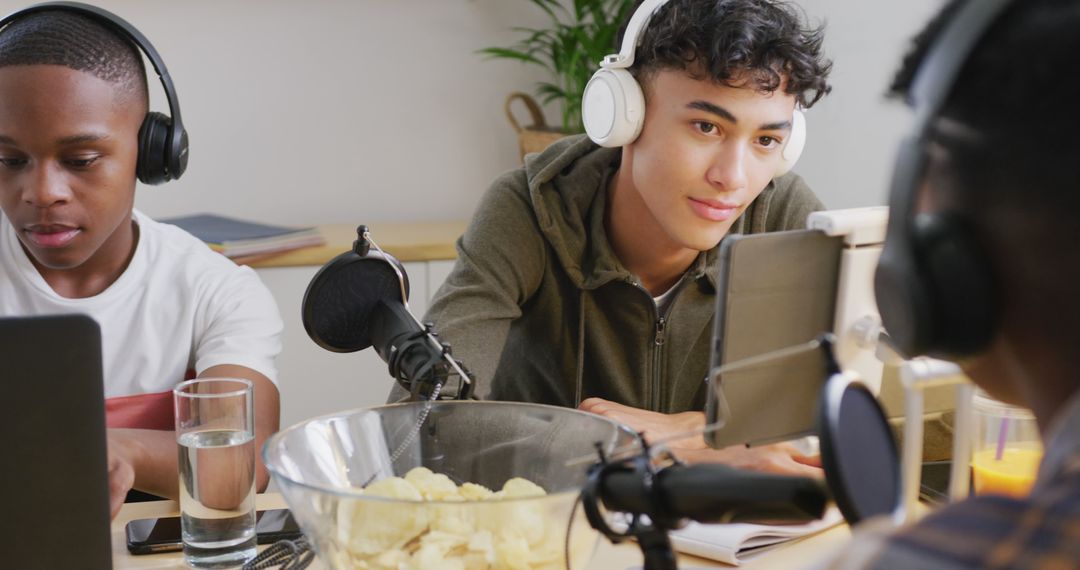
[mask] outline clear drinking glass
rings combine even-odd
[[[255,514],[255,458],[252,383],[245,379],[199,379],[183,382],[174,389],[176,431],[178,443],[179,487],[183,548],[187,565],[197,568],[227,568],[239,566],[256,555]]]
[[[1034,483],[1043,452],[1037,424],[1033,415],[1029,410],[1003,403],[993,399],[983,391],[977,389],[973,399],[973,408],[976,421],[976,438],[972,462],[974,493],[979,494],[998,494],[1020,497],[1026,497]]]

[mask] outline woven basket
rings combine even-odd
[[[505,113],[511,125],[518,134],[520,156],[522,160],[526,154],[542,151],[555,141],[568,135],[556,128],[547,125],[539,105],[530,95],[519,92],[514,92],[507,97],[504,107]],[[514,100],[520,100],[525,104],[532,121],[531,125],[522,127],[514,115],[511,108]]]

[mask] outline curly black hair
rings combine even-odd
[[[145,71],[140,51],[132,42],[95,18],[66,10],[43,10],[19,18],[0,29],[0,67],[20,65],[58,65],[85,72],[122,87],[124,92],[146,100],[148,91]]]
[[[695,77],[708,78],[723,85],[742,86],[748,81],[762,92],[773,92],[783,86],[784,92],[795,96],[801,107],[809,108],[832,89],[827,80],[833,63],[822,57],[823,27],[812,28],[804,24],[805,16],[801,9],[789,3],[771,0],[671,0],[656,13],[650,22],[636,51],[635,63],[631,70],[640,80],[661,69],[685,70]]]

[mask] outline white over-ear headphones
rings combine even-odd
[[[628,69],[633,65],[636,49],[651,17],[670,0],[645,0],[633,14],[625,31],[621,51],[605,57],[585,88],[582,101],[582,119],[588,136],[601,147],[619,147],[632,143],[639,135],[644,121],[645,107],[644,95],[640,86]],[[804,115],[797,107],[793,114],[791,132],[781,152],[781,162],[774,176],[779,176],[789,171],[801,155],[806,139],[806,127]]]

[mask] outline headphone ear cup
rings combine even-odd
[[[167,139],[171,142],[167,151],[168,162],[168,179],[175,180],[180,178],[186,170],[189,156],[189,140],[187,132],[182,127],[178,137],[174,140],[175,133],[171,132],[173,126],[170,120],[170,133]]]
[[[139,130],[139,145],[136,172],[138,179],[145,184],[152,185],[160,184],[170,179],[168,170],[167,153],[169,133],[171,129],[171,120],[166,116],[157,112],[148,112]]]
[[[957,358],[974,354],[984,349],[992,340],[999,316],[994,309],[997,296],[988,260],[974,240],[969,225],[959,216],[951,212],[917,215],[913,229],[916,261],[920,263],[922,278],[929,296],[929,309],[932,314],[927,352],[936,356]]]
[[[798,160],[805,146],[807,131],[805,117],[802,111],[796,108],[793,113],[791,132],[781,152],[781,162],[774,177],[778,177],[790,171]]]
[[[874,279],[875,300],[884,323],[893,343],[905,357],[910,357],[925,354],[933,336],[934,315],[931,309],[931,291],[915,260],[916,253],[910,250],[912,243],[891,243],[887,241],[878,261]]]
[[[592,140],[602,147],[620,147],[633,142],[639,135],[643,125],[645,102],[641,87],[628,70],[617,69],[599,69],[592,77],[586,86],[582,99],[582,119],[587,133]]]

